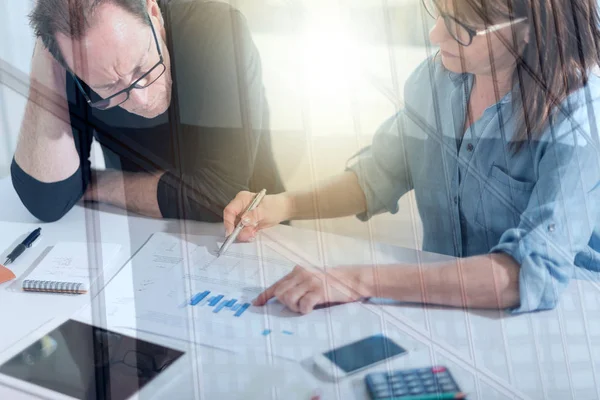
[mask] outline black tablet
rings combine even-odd
[[[180,351],[69,319],[60,326],[40,339],[4,364],[0,366],[0,373],[75,398],[85,400],[125,400],[145,386],[184,354]]]

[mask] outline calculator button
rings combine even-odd
[[[408,389],[404,388],[400,389],[397,389],[393,391],[394,396],[404,396],[408,394],[409,393]]]
[[[377,384],[384,384],[386,383],[386,379],[384,375],[378,374],[370,376],[372,383]]]
[[[430,379],[425,379],[421,382],[425,385],[434,385],[435,382],[434,379],[428,378]]]
[[[437,391],[437,387],[433,385],[428,385],[425,387],[425,391],[428,393],[435,393]]]
[[[447,369],[444,367],[440,366],[436,366],[431,369],[433,373],[440,373],[447,372]]]
[[[391,397],[392,395],[391,391],[387,390],[380,390],[376,391],[376,397],[380,398]]]
[[[391,387],[389,385],[385,384],[378,384],[380,385],[375,385],[374,389],[377,391],[390,391],[391,389]]]
[[[416,395],[422,393],[422,391],[421,390],[417,388],[414,388],[410,390],[410,394],[412,395]]]
[[[442,388],[445,392],[449,392],[454,390],[454,385],[450,384],[444,384],[443,386],[442,384]]]

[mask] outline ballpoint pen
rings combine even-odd
[[[246,214],[251,211],[258,207],[260,203],[266,194],[266,188],[257,193],[244,212],[242,214],[240,220],[235,229],[227,238],[217,253],[217,257],[219,257],[226,252],[230,245],[236,240],[238,235],[242,231],[245,226],[243,222],[243,219]]]
[[[41,228],[37,228],[37,229],[27,236],[23,242],[16,246],[14,250],[8,255],[4,265],[8,265],[15,261],[17,257],[19,257],[26,249],[31,247],[34,242],[41,236]]]

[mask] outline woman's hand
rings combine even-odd
[[[272,298],[276,298],[291,310],[305,314],[309,313],[318,305],[346,303],[357,301],[368,296],[363,278],[364,267],[355,267],[333,268],[326,272],[319,270],[305,268],[297,265],[293,271],[260,294],[252,304],[256,306],[263,306]]]
[[[257,208],[245,214],[244,212],[252,201],[256,193],[244,191],[239,193],[227,206],[224,211],[224,222],[226,233],[226,237],[230,235],[239,221],[242,220],[245,227],[240,233],[237,240],[241,242],[245,242],[252,241],[258,231],[278,224],[291,218],[291,199],[287,194],[269,195],[265,196]]]

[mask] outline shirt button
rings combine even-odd
[[[469,143],[467,146],[467,150],[468,152],[472,152],[474,149],[474,147],[472,143]]]
[[[551,224],[549,225],[548,226],[548,232],[550,232],[551,233],[555,231],[555,224]]]

